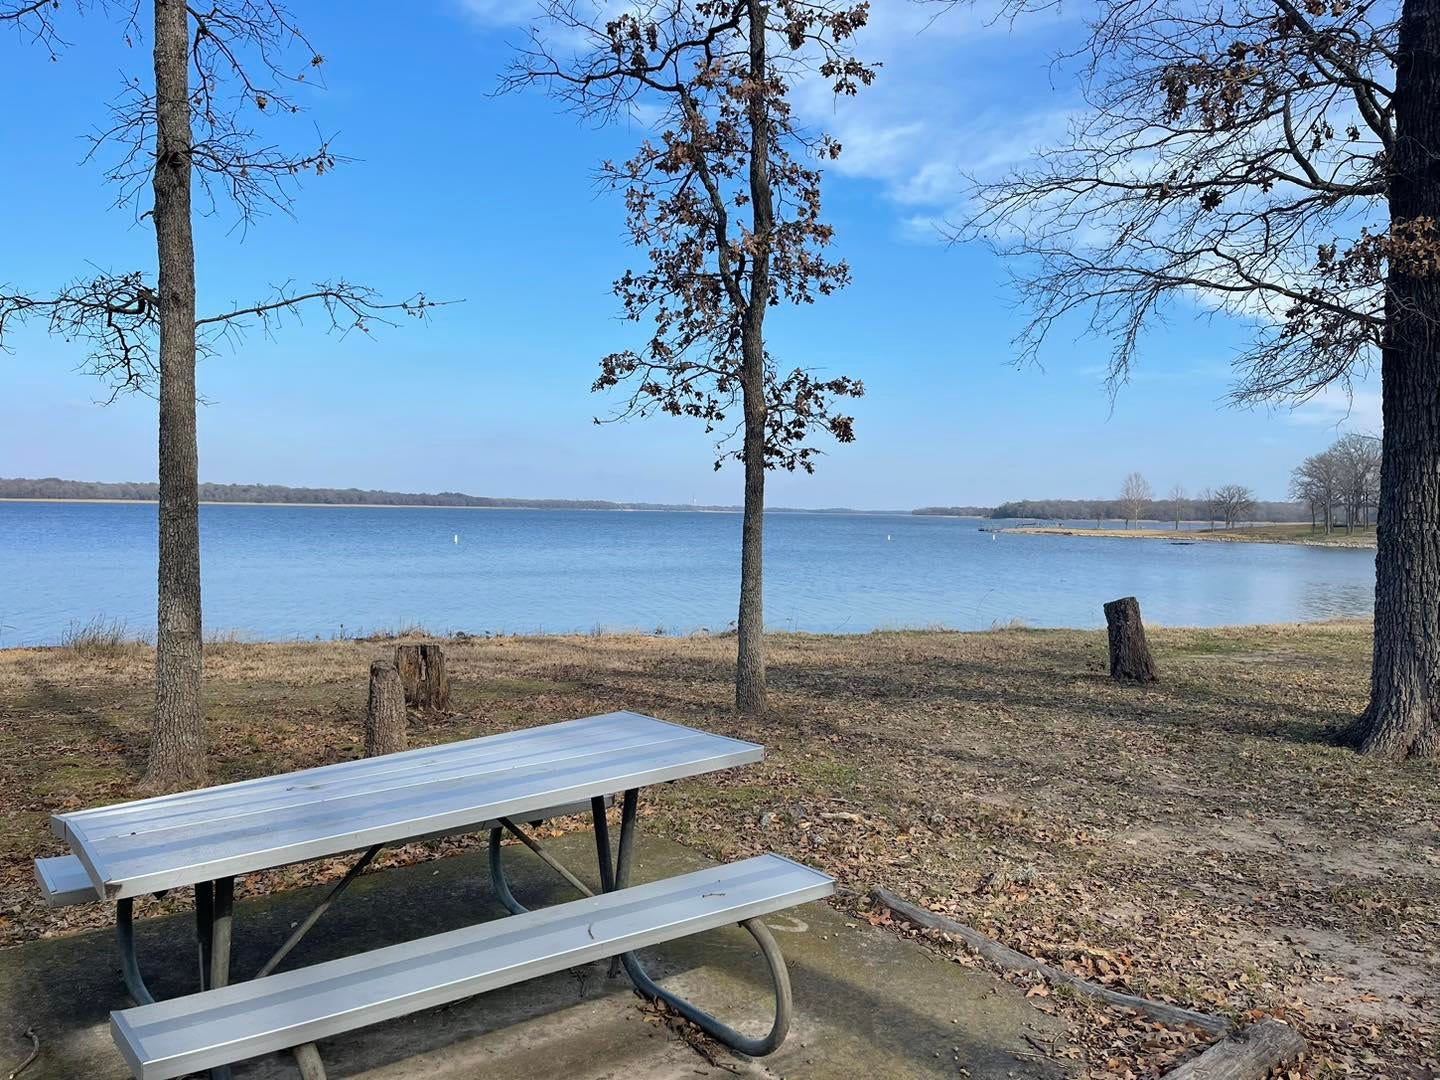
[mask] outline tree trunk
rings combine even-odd
[[[750,292],[742,324],[742,385],[745,432],[743,444],[744,488],[740,596],[737,627],[736,712],[753,718],[765,715],[767,702],[763,609],[763,545],[766,426],[764,318],[770,302],[770,255],[774,213],[769,171],[769,105],[766,89],[766,9],[761,0],[748,0],[749,60],[753,86],[747,107],[750,130],[749,181],[752,215]]]
[[[1420,258],[1391,259],[1387,284],[1386,336],[1382,346],[1382,434],[1381,497],[1377,521],[1376,587],[1371,695],[1368,709],[1355,728],[1355,744],[1364,752],[1395,759],[1440,756],[1440,535],[1440,358],[1437,354],[1437,321],[1440,317],[1440,278],[1428,249]],[[1394,99],[1397,134],[1389,199],[1392,230],[1416,219],[1440,220],[1440,181],[1433,164],[1440,152],[1440,0],[1405,0],[1401,16]]]
[[[188,11],[182,0],[154,0],[154,57],[156,120],[153,215],[158,259],[159,374],[159,466],[157,647],[155,709],[146,785],[155,790],[171,790],[204,783],[206,770],[201,692],[202,645],[196,416],[195,260],[191,223],[191,123],[188,84]]]
[[[1214,1044],[1205,1051],[1163,1076],[1162,1080],[1258,1080],[1271,1075],[1275,1067],[1295,1059],[1306,1052],[1306,1041],[1294,1028],[1275,1020],[1265,1020]]]
[[[365,728],[365,757],[372,757],[406,750],[406,707],[401,678],[394,664],[378,659],[370,665],[369,690]]]
[[[1137,682],[1154,682],[1158,678],[1148,646],[1138,603],[1136,597],[1126,597],[1104,604],[1104,611],[1107,623],[1110,673],[1117,680]]]
[[[443,650],[437,643],[397,645],[395,656],[395,665],[403,692],[404,701],[417,710],[428,711],[443,711],[449,708],[450,687]]]

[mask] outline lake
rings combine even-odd
[[[434,632],[724,631],[735,620],[740,515],[732,513],[203,505],[201,513],[205,629],[259,639],[351,635],[418,624]],[[980,532],[996,522],[907,515],[773,513],[767,518],[766,625],[775,630],[847,633],[902,627],[986,628],[1015,619],[1037,627],[1103,626],[1102,603],[1121,595],[1136,594],[1150,623],[1213,626],[1369,615],[1373,596],[1373,551],[1272,544],[1192,543]],[[143,633],[153,632],[156,552],[153,504],[0,503],[0,646],[57,642],[71,623],[102,615]]]

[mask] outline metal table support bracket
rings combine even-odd
[[[785,961],[772,934],[757,917],[739,923],[754,938],[769,969],[775,998],[775,1017],[769,1033],[759,1038],[747,1037],[686,1000],[664,989],[650,977],[634,952],[624,953],[618,958],[640,996],[661,1001],[721,1043],[747,1057],[760,1057],[775,1052],[787,1036],[793,1012],[793,995]],[[592,803],[599,869],[604,891],[628,887],[632,860],[639,791],[631,788],[624,793],[618,855],[612,863],[603,799]],[[513,914],[521,914],[529,910],[515,899],[506,879],[500,857],[501,828],[491,829],[489,859],[490,875],[498,900]],[[502,824],[586,896],[595,894],[537,843],[506,819]]]
[[[364,870],[373,860],[383,845],[375,845],[370,848],[353,864],[325,897],[296,927],[289,937],[255,974],[256,979],[270,975],[313,927],[338,897]]]

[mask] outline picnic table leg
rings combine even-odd
[[[739,925],[749,932],[758,945],[770,971],[776,1001],[775,1018],[769,1033],[759,1038],[751,1038],[742,1034],[691,1003],[660,986],[648,975],[635,952],[621,953],[620,960],[633,984],[642,996],[661,1001],[721,1043],[746,1056],[759,1057],[772,1053],[782,1044],[788,1033],[793,1009],[793,997],[785,961],[772,934],[759,918],[743,920]],[[621,834],[613,887],[624,888],[628,885],[639,791],[632,789],[625,792],[622,810]]]
[[[622,889],[628,886],[631,856],[633,848],[633,837],[637,814],[638,800],[638,789],[628,789],[623,793],[621,827],[614,888]]]
[[[211,945],[213,930],[213,882],[199,882],[194,885],[194,907],[196,922],[196,938],[198,950],[199,987],[202,992],[208,988],[211,959]]]
[[[209,988],[223,987],[229,984],[233,914],[233,876],[216,880],[211,886],[211,926],[209,936]],[[231,1080],[230,1066],[222,1066],[210,1070],[210,1080]]]
[[[529,910],[514,897],[505,875],[501,858],[503,829],[499,826],[490,830],[488,861],[490,878],[493,891],[500,902],[512,915],[524,914]]]
[[[116,914],[117,943],[123,979],[128,992],[137,1005],[151,1004],[155,1000],[144,981],[137,960],[133,926],[133,899],[125,898],[117,901]]]
[[[613,891],[615,887],[614,871],[609,840],[605,798],[598,796],[591,799],[593,825],[602,893]]]
[[[622,798],[621,832],[616,864],[612,873],[609,869],[610,857],[608,837],[603,849],[602,861],[602,879],[608,876],[610,883],[606,890],[627,888],[629,878],[630,860],[638,799],[638,789],[627,789]],[[612,979],[617,978],[621,969],[621,958],[617,956],[611,958],[607,976]]]
[[[227,877],[213,882],[213,901],[212,928],[210,936],[210,958],[209,983],[212,988],[224,987],[229,984],[233,912],[233,878]]]

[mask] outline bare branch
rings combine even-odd
[[[45,49],[53,60],[67,43],[60,37],[54,22],[54,13],[61,7],[57,0],[12,0],[7,3],[0,3],[0,28],[12,27],[25,38]]]
[[[1067,137],[1000,179],[974,178],[968,216],[951,229],[954,240],[983,240],[1014,259],[1018,292],[1033,316],[1018,341],[1021,358],[1033,358],[1055,326],[1077,320],[1085,330],[1112,340],[1111,390],[1126,381],[1147,329],[1180,304],[1192,310],[1229,313],[1256,327],[1252,347],[1237,359],[1236,401],[1306,397],[1369,369],[1385,323],[1384,264],[1394,245],[1385,237],[1393,124],[1390,102],[1395,25],[1377,6],[1348,3],[1297,5],[1281,0],[1102,0],[1093,11],[1086,44],[1061,62],[1078,65],[1088,110],[1073,123]],[[1045,0],[1016,0],[1012,13],[1045,6]]]
[[[103,380],[110,400],[125,392],[149,392],[159,374],[157,355],[159,325],[156,293],[141,271],[118,274],[104,273],[72,283],[52,295],[30,296],[0,285],[0,348],[9,348],[9,336],[27,321],[40,319],[50,333],[86,344],[85,370]],[[342,280],[331,283],[319,283],[301,292],[288,283],[275,288],[272,295],[263,301],[197,319],[196,328],[206,332],[198,347],[212,353],[223,343],[232,347],[240,343],[247,327],[257,324],[268,337],[287,317],[300,318],[308,307],[324,312],[330,330],[344,334],[354,330],[369,334],[375,325],[394,325],[397,316],[425,319],[432,309],[445,303],[417,294],[399,302],[388,302],[372,289]]]

